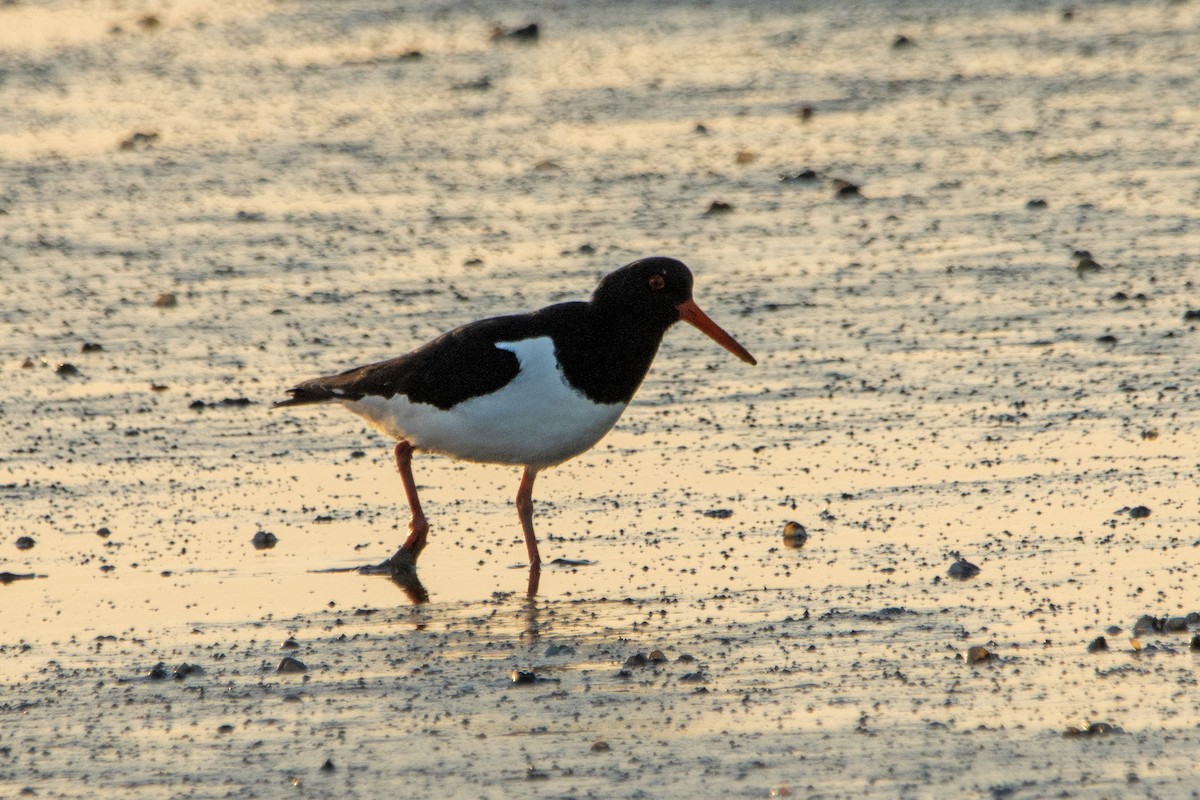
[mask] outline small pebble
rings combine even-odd
[[[306,672],[308,668],[304,663],[291,657],[284,657],[279,663],[276,672],[282,674],[296,674]]]
[[[591,747],[591,751],[597,753],[605,753],[611,751],[611,746],[605,741],[599,740],[592,743]]]
[[[914,40],[906,35],[900,34],[893,40],[892,47],[894,49],[904,49],[916,46],[916,44]]]
[[[74,365],[68,362],[61,362],[55,368],[55,373],[63,377],[75,377],[81,374],[78,368]]]
[[[1184,312],[1183,319],[1185,321],[1200,321],[1200,309],[1189,309]]]
[[[783,528],[783,540],[786,547],[796,549],[802,548],[809,538],[809,534],[803,525],[794,521],[788,521]]]
[[[173,675],[176,680],[181,680],[194,675],[199,675],[205,673],[202,667],[184,662],[177,666],[173,671]]]
[[[86,342],[81,345],[81,353],[87,353],[100,352],[104,349],[102,345],[98,343]]]
[[[709,207],[704,213],[705,216],[726,214],[731,212],[735,209],[730,203],[722,201],[712,201]]]
[[[293,638],[290,637],[281,644],[280,649],[288,650],[292,650],[299,649],[300,647],[299,643]]]
[[[648,662],[656,664],[665,663],[669,660],[663,652],[659,650],[653,650],[646,657]]]
[[[1130,509],[1129,514],[1132,519],[1141,519],[1148,518],[1151,514],[1151,510],[1145,506],[1140,505]]]
[[[31,536],[22,536],[17,538],[15,544],[18,550],[27,550],[31,549],[36,545],[36,541]]]
[[[234,726],[229,724],[222,724],[217,729],[217,733],[223,735],[230,734],[234,732]]]
[[[1090,653],[1100,652],[1110,650],[1106,638],[1103,636],[1099,636],[1087,645],[1087,652]]]
[[[545,656],[550,657],[564,655],[575,655],[575,649],[569,645],[561,644],[555,644],[549,646],[544,653]]]
[[[538,23],[532,23],[524,26],[512,29],[505,29],[498,26],[493,29],[490,37],[492,41],[497,41],[506,40],[524,42],[536,42],[540,37],[540,29]]]
[[[1186,617],[1180,616],[1173,616],[1166,619],[1163,625],[1164,632],[1184,632],[1188,630],[1188,623]]]
[[[1195,634],[1192,638],[1189,645],[1190,650],[1195,651],[1200,651],[1200,634]]]
[[[805,169],[797,172],[781,174],[777,180],[781,183],[787,184],[796,183],[814,183],[820,179],[819,174],[813,170],[809,169]]]
[[[154,680],[163,680],[168,677],[169,673],[168,669],[164,663],[160,662],[153,667],[152,667],[148,675],[149,679]]]
[[[622,666],[627,669],[646,666],[648,662],[647,656],[644,654],[638,653],[628,657]]]
[[[959,580],[967,580],[976,576],[980,573],[981,568],[967,561],[960,556],[947,570],[947,575],[952,578]]]
[[[148,148],[159,138],[158,132],[135,132],[119,142],[119,149],[127,151],[132,150],[140,150]]]
[[[1163,628],[1163,621],[1151,615],[1142,615],[1135,623],[1133,627],[1133,634],[1136,636],[1143,633],[1157,632],[1161,632]]]
[[[992,660],[996,657],[983,646],[973,646],[968,649],[966,657],[967,664],[976,664]]]
[[[1104,722],[1089,723],[1084,729],[1069,727],[1063,736],[1070,738],[1098,736],[1119,733],[1123,733],[1123,730],[1119,727],[1110,723]]]
[[[275,534],[265,531],[258,531],[252,538],[252,544],[255,549],[261,550],[274,548],[278,542],[278,538]]]
[[[536,674],[530,671],[523,671],[513,669],[510,674],[511,682],[515,685],[527,685],[535,683],[537,679]]]
[[[153,303],[153,306],[159,308],[171,308],[176,307],[178,303],[176,295],[173,293],[163,293],[158,296]]]
[[[1076,250],[1073,255],[1076,258],[1075,269],[1080,272],[1089,272],[1098,271],[1102,269],[1101,265],[1093,259],[1089,251],[1083,250]]]
[[[331,772],[335,770],[335,766],[331,759],[327,759],[320,768],[321,771],[326,772]]]
[[[1047,201],[1040,198],[1028,200],[1026,206],[1027,209],[1036,210],[1044,209],[1048,207]]]
[[[860,187],[853,183],[840,179],[835,179],[833,183],[835,190],[835,195],[839,198],[849,198],[862,197]]]

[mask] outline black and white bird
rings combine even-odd
[[[406,355],[303,382],[287,391],[292,397],[274,404],[274,408],[336,402],[365,419],[373,427],[396,441],[395,459],[411,511],[410,532],[403,546],[384,566],[412,570],[430,531],[419,500],[411,466],[414,451],[437,453],[468,461],[524,466],[516,501],[532,571],[541,563],[533,526],[532,488],[537,473],[588,451],[614,426],[645,377],[667,329],[680,320],[690,323],[744,362],[756,364],[750,353],[699,309],[692,297],[693,277],[686,265],[672,258],[650,257],[629,264],[603,277],[590,301],[553,304],[535,312],[482,319],[452,330]]]

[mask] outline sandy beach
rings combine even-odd
[[[0,5],[0,797],[1085,798],[1200,797],[1200,489],[1200,331],[1199,4],[1192,2],[591,3],[17,2]],[[683,259],[696,275],[696,301],[759,359],[746,366],[689,327],[672,328],[631,408],[597,448],[540,476],[535,501],[545,570],[532,598],[513,501],[520,470],[418,455],[413,467],[433,529],[414,584],[353,571],[388,557],[406,535],[407,511],[388,442],[339,408],[269,409],[297,381],[393,356],[473,319],[587,297],[605,272],[655,253]],[[808,533],[803,544],[783,535],[790,521]]]

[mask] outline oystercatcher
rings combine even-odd
[[[406,355],[300,383],[287,391],[292,397],[274,404],[273,408],[336,402],[365,419],[371,426],[396,441],[394,455],[411,511],[410,533],[400,550],[381,567],[412,571],[427,538],[429,526],[421,507],[411,468],[414,451],[439,453],[470,461],[524,466],[516,501],[532,572],[541,566],[532,520],[532,489],[537,473],[589,450],[613,427],[646,375],[666,330],[677,321],[689,322],[746,363],[757,363],[751,354],[705,314],[692,299],[693,275],[683,263],[672,258],[650,257],[629,264],[603,277],[590,301],[553,304],[536,312],[485,319],[457,327]]]

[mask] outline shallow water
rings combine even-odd
[[[114,790],[145,796],[277,795],[282,787],[356,797],[409,786],[450,796],[990,796],[1196,796],[1195,631],[1132,636],[1136,618],[1197,612],[1199,402],[1195,386],[1195,261],[1200,249],[1194,55],[1200,48],[1200,13],[1194,3],[1116,3],[1064,9],[1032,3],[601,5],[210,3],[155,5],[26,3],[0,7],[0,352],[0,572],[38,576],[0,586],[0,786],[62,797]],[[326,570],[380,562],[402,541],[406,516],[388,445],[340,409],[267,410],[296,380],[397,354],[462,321],[586,296],[606,271],[651,252],[681,257],[697,275],[696,301],[760,359],[752,369],[684,326],[670,332],[650,376],[615,431],[591,452],[540,477],[535,498],[543,557],[591,562],[544,569],[536,600],[525,599],[524,548],[512,505],[519,471],[417,456],[415,469],[433,529],[419,572],[431,602],[417,606],[389,579]],[[537,44],[488,40],[492,25],[542,24]],[[150,680],[156,663],[201,665],[203,675]],[[628,656],[658,649],[670,660],[617,675]],[[1071,739],[1062,732],[1102,720],[1125,733]],[[812,538],[797,551],[781,539],[786,520],[803,522]],[[957,552],[983,570],[968,582],[945,576]],[[274,672],[286,651],[310,666],[302,677]],[[1074,250],[1088,249],[1102,269],[1077,271]],[[977,644],[998,657],[970,667],[962,659]],[[835,178],[861,185],[861,197],[837,198]],[[1107,654],[1085,648],[1114,624]],[[252,548],[259,530],[279,537],[273,550]],[[534,670],[540,682],[512,685],[512,670]],[[810,168],[818,179],[780,181]]]

